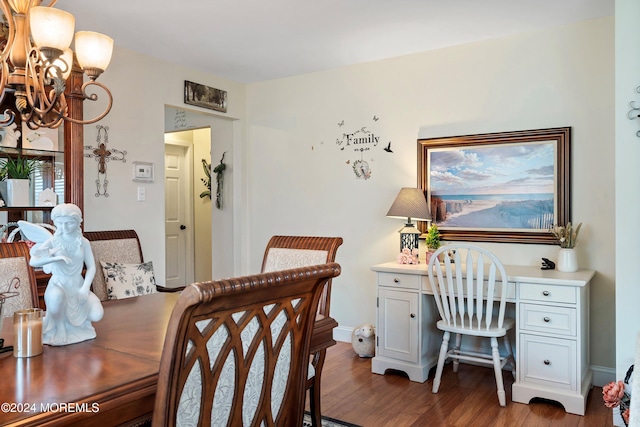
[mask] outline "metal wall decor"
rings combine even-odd
[[[222,209],[223,199],[223,192],[224,172],[226,168],[226,164],[224,162],[224,157],[226,152],[223,152],[220,162],[213,170],[216,175],[217,188],[216,191],[216,206],[218,209]]]
[[[126,162],[125,156],[128,152],[110,148],[107,148],[108,140],[108,126],[97,125],[96,127],[98,131],[96,141],[97,147],[89,146],[84,146],[84,150],[90,150],[90,153],[85,153],[84,156],[89,158],[93,157],[98,164],[98,175],[96,181],[97,192],[95,193],[95,197],[103,196],[107,197],[109,196],[108,192],[107,163],[111,160]],[[102,142],[102,134],[104,137],[104,142]]]
[[[200,179],[204,185],[206,189],[200,193],[199,198],[207,198],[211,201],[211,163],[208,163],[206,159],[202,158],[201,161],[204,173],[205,173],[205,177]]]
[[[631,120],[638,118],[640,118],[640,106],[636,105],[635,101],[631,101],[630,104],[631,109],[628,113],[628,118]],[[636,93],[640,93],[640,87],[639,85],[636,89]],[[636,136],[640,137],[640,130],[636,132]]]

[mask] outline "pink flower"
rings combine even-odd
[[[629,425],[630,410],[628,407],[622,414],[622,416],[625,422],[625,425]]]
[[[602,391],[603,395],[603,399],[606,407],[611,408],[617,407],[620,403],[620,401],[624,395],[625,390],[623,381],[616,382],[612,382],[604,386]]]

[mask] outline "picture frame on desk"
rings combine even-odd
[[[571,127],[556,128],[418,139],[418,166],[419,188],[423,189],[431,210],[432,220],[438,226],[442,240],[518,243],[558,244],[548,228],[556,224],[566,224],[571,218],[571,194],[570,169]],[[419,223],[420,232],[426,233],[427,223]]]

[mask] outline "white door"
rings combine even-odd
[[[165,144],[165,239],[166,261],[166,287],[175,287],[187,285],[194,281],[194,267],[192,217],[192,205],[191,172],[188,154],[188,147],[176,145]]]

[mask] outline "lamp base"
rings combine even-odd
[[[418,249],[419,245],[419,239],[420,233],[414,225],[413,223],[407,223],[403,229],[399,230],[400,236],[400,250],[401,252],[404,248],[408,248],[410,250],[414,249]]]

